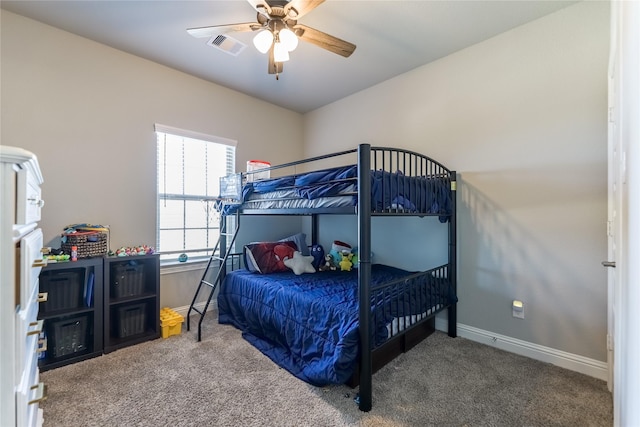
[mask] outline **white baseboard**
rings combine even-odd
[[[607,363],[536,344],[458,323],[457,328],[458,336],[480,343],[537,360],[548,363],[606,381],[608,378],[608,367]],[[448,323],[446,318],[436,318],[436,329],[445,332],[448,330]]]
[[[189,308],[189,306],[183,306],[181,307],[173,308],[174,312],[175,311],[186,318]],[[210,312],[214,310],[217,304],[217,302],[216,301],[212,301],[209,306],[206,312]],[[203,310],[206,302],[203,302],[195,304],[195,308],[200,309],[198,310]]]
[[[608,377],[608,368],[607,363],[536,344],[458,323],[457,328],[458,336],[466,339],[537,360],[548,363],[606,381]],[[436,317],[436,329],[447,333],[448,327],[447,318]],[[186,317],[190,306],[172,308],[178,313]],[[217,305],[212,302],[209,306],[207,312],[215,310]],[[195,304],[200,311],[204,308],[205,302]]]

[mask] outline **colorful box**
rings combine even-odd
[[[184,317],[175,311],[169,308],[165,307],[160,310],[160,318],[162,333],[162,338],[167,338],[173,335],[179,335],[181,332],[182,323],[184,322]]]

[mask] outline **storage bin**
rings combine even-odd
[[[48,313],[56,311],[77,309],[81,307],[83,302],[82,299],[84,275],[81,271],[60,271],[42,272],[40,279],[40,292],[44,292],[48,293],[47,301],[42,303],[40,308],[43,313]]]
[[[141,295],[144,291],[144,265],[135,261],[129,261],[125,263],[117,263],[112,265],[111,276],[111,296],[114,298],[121,298]]]
[[[184,317],[175,311],[167,307],[161,309],[160,315],[160,319],[162,332],[162,338],[168,338],[169,336],[181,334],[181,328],[184,321]]]
[[[53,323],[51,330],[52,336],[48,342],[53,344],[53,357],[56,358],[73,354],[87,350],[87,342],[88,320],[87,316],[79,316],[57,321]]]
[[[75,245],[78,259],[105,256],[108,251],[108,235],[106,232],[90,231],[78,231],[78,232],[66,234],[62,234],[62,238],[61,248],[65,254],[71,254],[72,247]]]
[[[117,317],[117,332],[119,337],[122,338],[144,333],[146,329],[146,303],[139,303],[141,304],[128,305],[117,309],[118,314]]]
[[[258,171],[262,169],[271,167],[271,164],[269,162],[260,160],[251,160],[247,162],[247,172],[251,172]],[[270,170],[258,172],[252,173],[247,173],[247,181],[249,182],[261,180],[270,178]]]

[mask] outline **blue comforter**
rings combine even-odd
[[[386,209],[402,209],[409,212],[436,214],[441,215],[441,221],[445,222],[452,209],[451,194],[451,185],[448,177],[407,177],[400,170],[393,173],[378,170],[370,171],[371,181],[371,210],[380,211]],[[294,188],[298,197],[309,200],[313,200],[323,197],[330,197],[338,195],[357,184],[357,165],[349,165],[278,178],[246,183],[242,190],[242,203],[248,200],[253,193],[266,193],[278,190]],[[238,209],[240,205],[228,205],[224,207],[223,214],[229,214]],[[358,203],[355,196],[352,204]]]
[[[345,272],[321,272],[297,276],[290,272],[262,275],[243,270],[229,272],[222,284],[218,298],[219,323],[231,324],[243,331],[244,338],[279,365],[306,382],[319,386],[332,383],[344,383],[351,377],[357,360],[359,339],[358,322],[357,271]],[[400,291],[387,292],[386,300],[372,299],[373,308],[379,315],[372,334],[377,344],[387,338],[387,325],[393,317],[419,313],[424,310],[424,302],[446,304],[451,296],[445,288],[446,280],[440,280],[438,286]],[[405,277],[410,273],[396,268],[380,265],[372,265],[372,286]],[[406,304],[410,292],[423,306],[419,308]]]

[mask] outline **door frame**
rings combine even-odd
[[[640,375],[640,314],[640,215],[640,1],[611,1],[611,44],[609,74],[613,80],[609,87],[609,179],[617,179],[617,189],[609,195],[610,213],[612,208],[617,211],[612,226],[614,252],[616,267],[609,274],[611,297],[608,303],[610,315],[608,328],[614,338],[611,343],[613,360],[609,361],[613,374],[614,426],[640,425]]]

